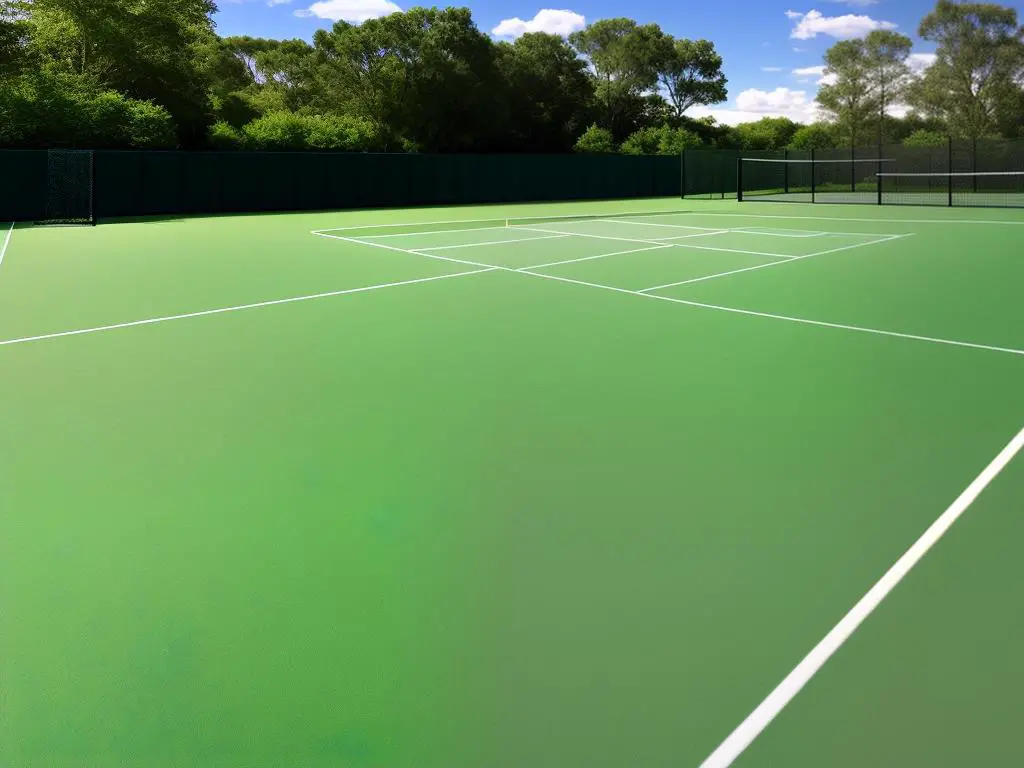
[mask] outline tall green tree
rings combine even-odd
[[[618,138],[623,138],[638,127],[630,120],[629,107],[657,84],[658,68],[664,34],[656,24],[640,25],[628,18],[612,18],[598,21],[569,36],[569,42],[588,63],[595,81],[595,92],[600,106],[603,126],[611,131]]]
[[[819,105],[836,124],[842,137],[851,146],[855,146],[864,131],[866,122],[877,112],[877,103],[873,93],[872,68],[864,40],[855,39],[841,41],[828,49],[825,54],[825,75],[833,77],[834,82],[820,86],[816,99]]]
[[[907,37],[890,30],[874,30],[867,35],[864,44],[872,96],[877,108],[877,144],[882,145],[887,121],[887,110],[895,103],[904,97],[911,74],[907,61],[912,49],[912,41]]]
[[[558,152],[571,150],[577,138],[592,120],[594,91],[584,63],[561,37],[544,33],[527,33],[511,43],[499,43],[497,51],[497,65],[507,93],[509,148],[539,152]]]
[[[1002,125],[1013,122],[1015,113],[1021,106],[1021,85],[1024,74],[1024,30],[1019,26],[1017,12],[1014,8],[985,3],[963,3],[939,0],[934,10],[922,20],[919,29],[920,37],[937,44],[936,61],[910,91],[911,102],[927,114],[945,119],[954,135],[966,138],[979,138],[994,132]]]
[[[711,41],[678,39],[665,35],[661,42],[656,64],[657,80],[666,94],[673,109],[673,117],[680,120],[686,111],[696,105],[706,105],[724,102],[728,98],[727,80],[722,71],[723,60]]]
[[[132,99],[149,100],[166,108],[176,123],[181,144],[192,147],[203,142],[212,114],[206,82],[198,66],[194,46],[213,31],[211,17],[216,8],[212,0],[64,0],[34,0],[31,4],[31,38],[40,66],[81,76],[95,88],[114,90]]]
[[[319,30],[314,38],[317,60],[316,85],[318,103],[335,111],[349,111],[372,120],[392,132],[397,142],[431,151],[459,151],[493,149],[508,120],[496,61],[495,44],[474,25],[468,8],[414,8],[408,11],[366,21],[358,26],[339,21],[330,31]]]

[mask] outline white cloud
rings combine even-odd
[[[794,69],[791,74],[803,77],[815,75],[820,76],[824,75],[825,65],[819,65],[815,66]]]
[[[782,71],[782,67],[772,66],[762,66],[761,71],[765,72],[776,73]]]
[[[389,0],[322,0],[314,3],[307,9],[302,9],[295,11],[295,16],[306,17],[313,17],[335,21],[343,20],[352,23],[360,23],[369,19],[383,17],[403,10],[399,6]]]
[[[855,7],[866,7],[877,4],[880,0],[827,0],[828,2],[844,4]]]
[[[584,28],[586,23],[583,15],[567,10],[541,9],[531,20],[525,21],[517,17],[502,20],[492,31],[493,35],[501,37],[518,37],[529,32],[544,32],[565,37],[570,33]]]
[[[898,25],[891,22],[873,19],[869,16],[849,14],[833,17],[829,17],[816,10],[811,10],[803,15],[792,11],[785,12],[787,17],[798,22],[789,36],[794,39],[804,40],[816,38],[820,34],[830,36],[837,39],[845,39],[861,37],[876,29],[895,29]]]
[[[759,120],[764,117],[787,117],[797,122],[808,123],[815,121],[818,117],[817,105],[806,91],[781,87],[771,91],[749,89],[739,93],[733,106],[715,107],[696,107],[687,113],[694,117],[712,116],[719,124],[732,125]]]
[[[792,106],[788,109],[768,112],[747,110],[728,107],[696,107],[687,113],[696,118],[708,116],[713,117],[719,124],[730,125],[757,121],[765,117],[786,117],[805,124],[813,122],[818,119],[817,106],[809,100],[806,104]]]
[[[293,0],[267,0],[267,6],[273,6],[291,3]]]
[[[807,49],[799,47],[793,47],[792,50],[796,53],[803,53],[807,51]]]
[[[936,54],[932,53],[913,53],[907,58],[907,63],[911,70],[916,75],[920,75],[936,61]]]
[[[817,82],[818,85],[835,85],[838,81],[838,75],[835,73],[830,73],[822,76]]]

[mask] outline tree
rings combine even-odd
[[[920,129],[907,136],[903,141],[903,146],[912,147],[938,147],[948,145],[949,139],[945,134],[924,129]]]
[[[330,31],[319,30],[313,38],[316,51],[315,91],[318,105],[331,111],[352,113],[375,122],[391,135],[393,145],[408,140],[430,151],[460,151],[493,149],[507,125],[506,105],[496,62],[495,45],[477,29],[467,8],[414,8],[409,11],[367,21],[358,26],[338,21]]]
[[[848,140],[850,146],[855,146],[868,118],[876,112],[876,103],[872,92],[871,65],[864,40],[844,40],[834,45],[825,52],[825,75],[834,77],[834,83],[822,85],[817,94],[817,102],[837,124],[841,136]]]
[[[804,151],[836,148],[838,144],[835,127],[824,123],[815,123],[810,125],[801,126],[795,131],[790,140],[788,146],[791,149]]]
[[[593,84],[586,72],[586,65],[561,37],[544,33],[527,33],[512,43],[500,43],[497,52],[497,66],[506,89],[509,108],[508,141],[512,149],[539,152],[557,152],[570,150],[576,138],[592,120]]]
[[[626,119],[628,106],[639,99],[657,83],[658,61],[664,34],[656,24],[640,25],[626,17],[600,20],[569,36],[569,42],[588,63],[595,79],[595,92],[601,108],[603,125],[616,136],[624,136],[636,128]]]
[[[212,32],[211,14],[217,9],[211,0],[105,0],[33,0],[31,4],[31,45],[41,66],[84,77],[93,87],[114,90],[132,99],[149,100],[166,108],[176,123],[180,142],[186,146],[196,146],[204,142],[212,114],[206,83],[198,67],[194,46]]]
[[[640,129],[629,136],[622,144],[620,150],[624,154],[647,155],[677,155],[686,149],[699,148],[702,144],[700,137],[684,128],[674,128],[667,124],[657,127],[649,127]]]
[[[768,150],[781,149],[787,146],[800,126],[792,120],[782,117],[777,118],[765,117],[758,121],[740,124],[733,128],[734,143],[741,149],[748,150]]]
[[[877,107],[877,134],[879,147],[883,142],[883,134],[887,119],[887,109],[904,95],[910,76],[910,69],[906,62],[911,52],[912,42],[908,37],[889,30],[874,30],[865,37],[865,52],[872,92],[872,97]]]
[[[574,147],[575,152],[591,154],[610,154],[615,152],[615,144],[613,136],[609,130],[593,124],[578,139]]]
[[[705,40],[677,40],[665,34],[661,42],[656,67],[657,80],[667,94],[673,109],[673,116],[678,120],[693,106],[721,103],[727,99],[727,80],[722,71],[723,59],[716,51],[713,42]]]
[[[939,0],[934,10],[922,20],[919,29],[920,37],[937,44],[936,61],[910,91],[911,102],[927,114],[944,119],[953,133],[964,138],[977,139],[993,132],[1002,124],[1013,120],[1012,114],[1020,107],[1021,82],[1024,75],[1024,31],[1019,27],[1016,9],[990,4],[953,2],[949,0]]]

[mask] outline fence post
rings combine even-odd
[[[811,150],[811,199],[812,205],[816,200],[816,151],[813,147]]]
[[[680,198],[683,199],[686,197],[685,175],[686,171],[686,154],[687,150],[684,148],[681,153],[680,158]]]
[[[737,202],[742,202],[743,198],[743,159],[741,153],[737,158]]]
[[[953,139],[951,135],[949,135],[948,142],[947,170],[948,176],[947,192],[948,198],[948,207],[953,207],[953,201]]]

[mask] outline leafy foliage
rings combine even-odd
[[[666,35],[661,42],[661,52],[657,59],[657,80],[667,94],[676,118],[681,118],[685,112],[693,106],[721,103],[727,99],[727,80],[722,71],[723,59],[716,51],[713,43],[706,40],[676,40]]]
[[[810,125],[802,126],[794,132],[787,146],[791,149],[806,151],[837,148],[838,144],[837,138],[837,132],[834,126],[821,123],[815,123]]]
[[[610,154],[615,152],[616,148],[613,135],[608,129],[592,124],[579,138],[574,147],[575,152],[594,154]]]
[[[948,145],[949,139],[945,134],[924,129],[919,129],[904,139],[903,145],[910,147],[936,147]]]
[[[1024,35],[1014,9],[997,5],[941,0],[921,24],[920,35],[937,46],[937,62],[917,78],[907,68],[910,40],[889,30],[876,30],[862,40],[842,40],[825,53],[827,80],[816,97],[829,122],[802,127],[784,118],[766,118],[732,127],[688,116],[694,106],[718,104],[728,97],[723,61],[711,40],[675,39],[656,24],[640,24],[629,18],[602,19],[565,38],[542,33],[527,33],[510,42],[496,42],[477,28],[467,8],[414,8],[355,25],[342,22],[316,32],[311,41],[217,36],[212,25],[213,0],[0,0],[0,146],[157,147],[452,152],[610,152],[674,154],[695,145],[749,150],[823,148],[877,140],[920,141],[922,131],[967,137],[1024,136]],[[896,103],[915,110],[901,119],[889,114]]]
[[[1020,115],[1024,78],[1024,30],[1019,26],[1016,9],[992,4],[952,2],[948,0],[939,0],[934,11],[924,18],[918,31],[921,37],[937,44],[937,59],[911,91],[911,101],[924,112],[945,119],[954,135],[967,138],[981,138]]]
[[[686,149],[699,148],[703,143],[698,135],[684,128],[674,128],[667,124],[658,127],[649,127],[640,129],[629,136],[622,144],[620,150],[624,154],[647,155],[677,155]]]

